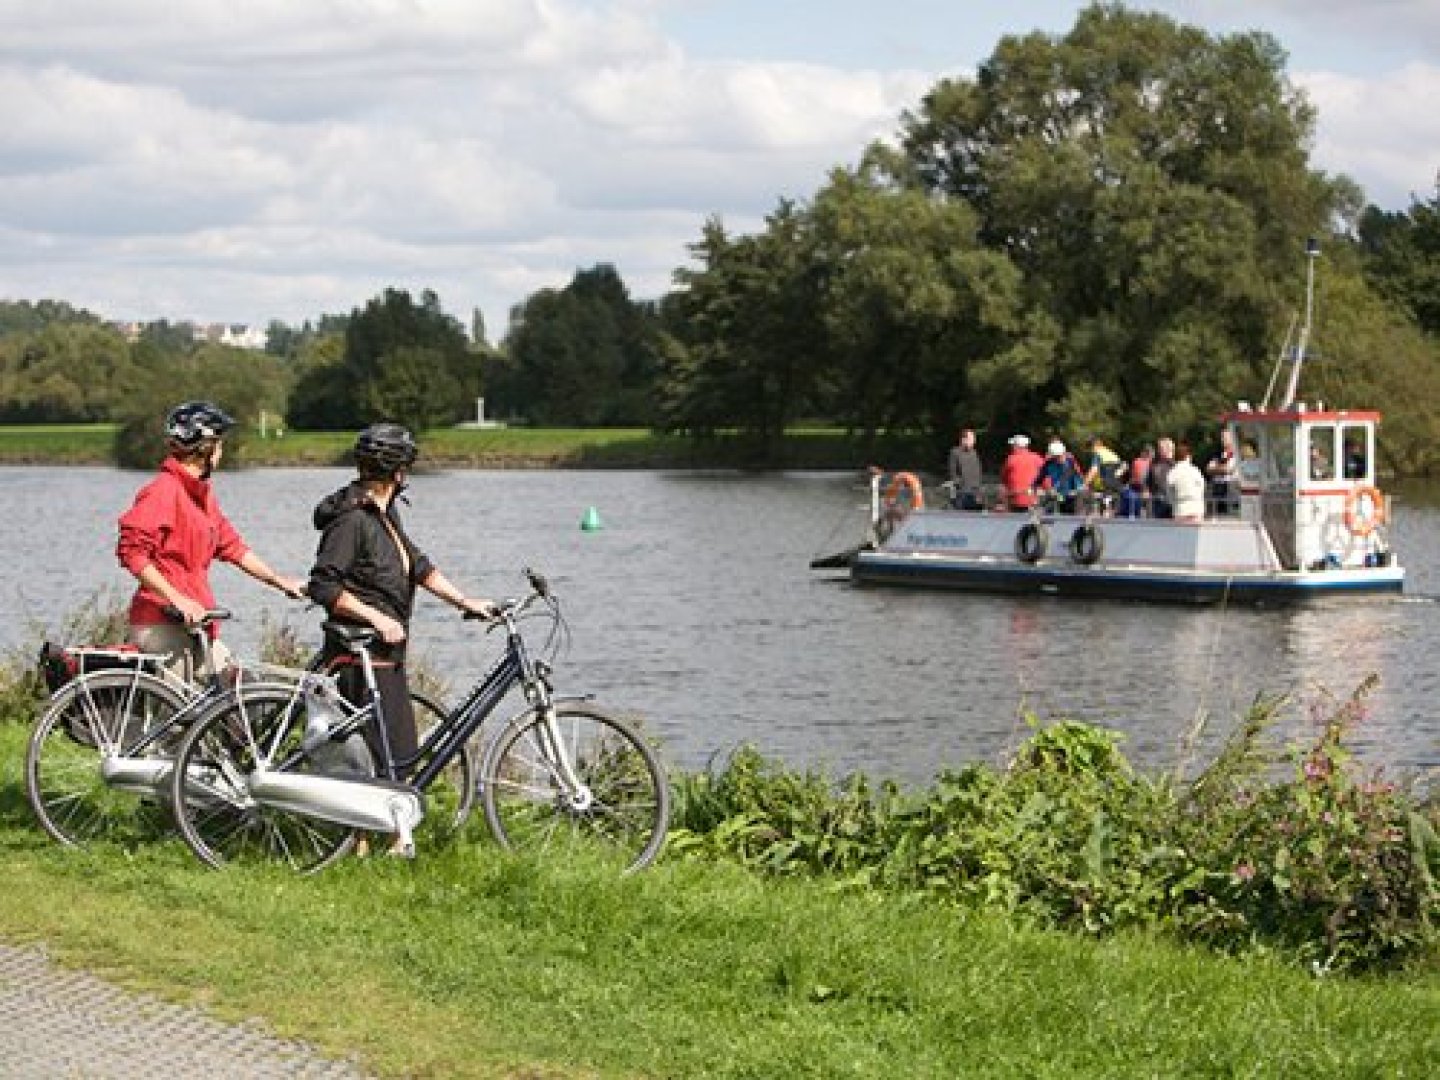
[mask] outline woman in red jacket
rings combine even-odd
[[[248,546],[219,508],[210,479],[223,454],[223,437],[235,421],[214,404],[196,400],[176,406],[165,419],[168,455],[156,477],[138,492],[130,509],[119,518],[118,560],[140,583],[129,608],[129,640],[144,651],[170,655],[170,668],[177,676],[191,680],[202,674],[198,650],[189,629],[216,603],[209,581],[209,566],[217,558],[234,564],[254,578],[295,598],[304,597],[304,581],[278,574]],[[215,666],[224,668],[229,652],[218,641],[213,643]],[[176,609],[184,619],[184,627],[164,614],[167,607]],[[212,639],[219,629],[211,624]]]

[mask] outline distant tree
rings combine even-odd
[[[679,347],[670,348],[661,397],[664,427],[708,436],[722,428],[738,427],[753,438],[758,459],[770,459],[787,424],[815,410],[821,393],[820,374],[825,356],[823,300],[827,272],[831,270],[816,247],[812,219],[787,200],[768,218],[765,232],[752,236],[731,236],[717,218],[706,223],[701,240],[690,249],[699,268],[676,271],[677,291],[667,300],[665,311]]]
[[[874,155],[855,172],[836,170],[811,209],[816,245],[825,270],[825,286],[818,305],[838,390],[832,414],[867,434],[886,429],[920,430],[947,447],[957,424],[1009,426],[1038,403],[1035,393],[1053,374],[1057,330],[1050,318],[1028,306],[1022,274],[1006,254],[981,247],[977,239],[978,216],[968,204],[888,182]]]
[[[37,301],[0,301],[0,338],[13,334],[23,334],[34,333],[56,324],[74,324],[101,325],[99,317],[85,310],[75,308],[67,302],[49,299],[44,299]]]
[[[133,384],[134,374],[130,346],[118,331],[95,320],[50,320],[34,332],[0,337],[0,419],[9,422],[91,422],[108,420]]]
[[[460,322],[443,312],[436,294],[424,290],[418,305],[407,291],[389,289],[346,319],[343,355],[337,365],[319,364],[302,371],[286,418],[293,427],[321,426],[332,429],[360,427],[379,419],[393,419],[417,407],[416,379],[430,383],[423,414],[433,423],[452,423],[469,414],[479,387],[479,365]],[[400,369],[388,375],[386,368],[393,362]]]
[[[464,396],[463,388],[438,349],[413,346],[401,346],[386,354],[384,364],[369,385],[368,412],[370,416],[400,423],[417,432],[456,422],[455,402]]]
[[[320,430],[338,430],[348,425],[348,415],[342,408],[343,395],[336,390],[344,384],[344,331],[313,335],[304,340],[292,359],[295,375],[285,414],[290,425],[299,429]]]
[[[287,376],[279,359],[264,352],[207,344],[178,355],[151,348],[138,351],[139,374],[134,390],[115,417],[121,422],[116,437],[115,450],[117,463],[128,468],[151,468],[165,456],[163,420],[173,406],[187,400],[210,400],[237,419],[237,426],[227,435],[227,465],[243,465],[246,446],[263,410],[277,415],[287,394]]]
[[[1423,329],[1432,334],[1440,334],[1440,179],[1429,201],[1413,200],[1408,212],[1387,213],[1372,205],[1361,216],[1358,229],[1359,244],[1366,257],[1366,275],[1381,293],[1406,309]]]
[[[165,352],[181,354],[195,345],[194,327],[187,323],[175,324],[165,319],[160,319],[145,324],[141,329],[140,341],[146,345]]]
[[[653,390],[658,364],[658,324],[652,309],[632,302],[621,278],[612,266],[602,265],[576,273],[566,288],[535,293],[513,317],[504,347],[505,363],[488,365],[503,374],[501,404],[517,408],[536,425],[619,426],[649,424],[654,414]]]

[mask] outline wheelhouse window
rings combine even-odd
[[[1336,426],[1329,424],[1322,424],[1309,427],[1307,440],[1308,446],[1308,476],[1311,481],[1330,481],[1336,479]]]
[[[1371,446],[1371,429],[1365,425],[1344,425],[1341,432],[1343,477],[1350,480],[1370,481],[1372,453]]]
[[[1265,475],[1267,484],[1291,485],[1294,480],[1295,437],[1292,429],[1288,427],[1270,429],[1265,432],[1265,444],[1262,459],[1265,463]]]
[[[1261,460],[1260,455],[1261,431],[1258,425],[1241,423],[1236,428],[1236,443],[1239,455],[1238,470],[1243,485],[1257,487],[1261,480]]]

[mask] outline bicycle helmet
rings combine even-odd
[[[167,415],[165,426],[167,441],[174,446],[187,450],[195,450],[206,442],[220,439],[235,423],[234,419],[217,406],[207,401],[189,401],[176,406]]]
[[[418,457],[418,448],[411,432],[401,425],[390,423],[379,423],[366,428],[358,435],[354,449],[354,456],[357,467],[362,473],[388,476],[403,468],[408,468]]]

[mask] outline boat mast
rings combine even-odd
[[[1281,404],[1281,411],[1289,410],[1294,406],[1301,372],[1305,358],[1305,352],[1311,330],[1313,311],[1313,288],[1315,259],[1320,255],[1318,241],[1311,237],[1306,243],[1307,269],[1306,298],[1304,321],[1301,328],[1292,368],[1284,397]]]

